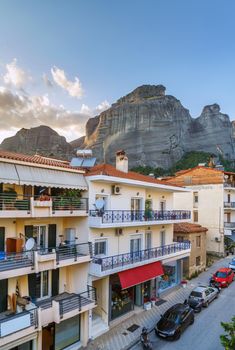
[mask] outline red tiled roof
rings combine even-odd
[[[178,224],[174,224],[174,233],[192,233],[207,232],[208,230],[207,228],[200,226],[202,225],[191,223],[176,223]]]
[[[196,169],[201,169],[211,171],[221,172],[223,170],[214,168],[203,166],[197,165],[199,166],[192,167],[194,168],[190,168],[183,170],[181,170],[175,173],[175,177],[176,176],[182,175]]]
[[[75,168],[70,166],[68,161],[65,161],[47,157],[45,157],[38,155],[28,155],[2,150],[0,150],[0,158],[24,162],[28,163],[32,163],[49,166],[57,167],[62,168],[66,168],[76,170]]]
[[[87,171],[86,176],[101,175],[103,175],[117,177],[121,178],[134,180],[147,182],[157,184],[165,185],[170,186],[181,187],[183,186],[178,186],[171,183],[171,184],[164,182],[166,181],[158,180],[149,176],[144,175],[134,172],[130,171],[127,173],[121,171],[116,169],[114,166],[107,164],[99,164]]]

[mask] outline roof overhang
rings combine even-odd
[[[90,176],[86,176],[87,179],[92,182],[97,182],[106,183],[108,182],[114,184],[124,184],[129,186],[140,187],[148,188],[165,191],[170,192],[190,192],[191,190],[187,188],[183,187],[174,186],[163,184],[154,183],[130,179],[118,177],[109,176],[105,175],[92,175]]]

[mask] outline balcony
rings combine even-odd
[[[225,182],[224,184],[224,188],[227,189],[235,189],[235,182]]]
[[[235,222],[224,222],[224,228],[231,229],[235,229]]]
[[[43,217],[55,217],[88,216],[88,198],[83,198],[55,196],[45,196],[31,197],[23,195],[16,194],[15,192],[11,192],[7,193],[0,193],[0,218],[12,218]]]
[[[139,251],[131,253],[127,253],[113,256],[100,258],[101,257],[94,257],[90,269],[90,274],[95,276],[100,277],[108,275],[124,270],[151,263],[152,262],[166,259],[179,256],[182,258],[190,255],[191,248],[191,244],[187,241],[188,242],[179,242],[172,244]]]
[[[56,259],[57,265],[61,266],[60,267],[78,263],[88,262],[91,260],[92,252],[92,245],[91,241],[86,243],[81,243],[73,245],[67,245],[61,246],[56,248]]]
[[[224,209],[235,209],[235,202],[224,202]]]
[[[34,268],[34,252],[32,251],[23,251],[25,252],[13,253],[0,252],[0,279],[8,278],[22,275],[32,273],[32,269]]]
[[[97,210],[90,210],[89,223],[90,227],[101,228],[117,227],[140,226],[160,224],[168,224],[182,222],[186,222],[190,220],[191,216],[191,212],[184,210],[176,210],[154,211],[147,211],[115,210],[106,210],[102,212]]]
[[[17,313],[15,313],[8,311],[0,313],[0,349],[6,344],[22,337],[27,336],[33,333],[38,326],[38,311],[35,306],[34,308]]]
[[[43,300],[35,303],[40,308],[41,314],[41,318],[42,326],[52,322],[60,323],[62,319],[64,320],[91,309],[95,307],[97,299],[96,296],[96,289],[93,287],[88,285],[87,290],[81,293],[69,293],[65,292],[58,295],[54,297]]]

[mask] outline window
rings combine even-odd
[[[98,240],[100,241],[95,241],[94,247],[95,251],[95,255],[106,255],[107,245],[107,241],[105,240]]]
[[[160,245],[163,246],[165,245],[165,231],[160,231]]]
[[[201,247],[201,236],[196,236],[196,247],[199,248]]]
[[[146,232],[145,239],[145,249],[150,249],[152,246],[152,232]]]
[[[194,192],[193,195],[193,203],[194,207],[197,207],[198,205],[198,192]]]
[[[194,211],[193,214],[193,220],[194,222],[198,222],[198,211]]]
[[[50,271],[47,270],[42,272],[36,273],[36,291],[37,291],[36,295],[38,299],[41,299],[46,298],[51,296],[51,290],[50,275]]]
[[[199,256],[197,257],[196,258],[196,266],[200,266],[201,262],[201,257]]]
[[[227,196],[227,202],[230,203],[231,199],[231,195],[229,193]]]
[[[135,252],[139,252],[141,249],[141,236],[139,235],[137,236],[133,236],[136,238],[132,238],[130,241],[130,251],[131,253]]]
[[[131,198],[131,210],[134,211],[140,211],[142,208],[142,199],[140,198]]]

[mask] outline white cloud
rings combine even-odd
[[[45,85],[50,88],[53,87],[53,84],[46,74],[45,73],[42,75],[42,79]]]
[[[82,105],[80,111],[80,112],[90,116],[93,114],[92,111],[87,105],[83,104]]]
[[[111,106],[107,100],[106,100],[102,102],[96,107],[96,111],[99,113],[100,113],[106,110],[111,107]]]
[[[81,98],[83,95],[83,89],[81,84],[78,78],[76,76],[74,82],[67,79],[66,75],[64,71],[54,66],[51,70],[51,72],[54,82],[59,86],[68,92],[68,94],[72,97]]]
[[[85,131],[85,124],[89,118],[89,115],[76,111],[71,111],[66,109],[62,106],[56,106],[51,104],[48,95],[38,96],[28,96],[25,94],[14,93],[4,87],[0,87],[0,135],[4,135],[5,130],[8,130],[8,134],[12,131],[22,128],[29,128],[41,125],[46,125],[51,127],[64,136],[74,139],[84,135]]]
[[[15,59],[11,62],[12,63],[6,64],[6,73],[3,77],[5,84],[15,86],[13,87],[19,88],[23,88],[23,87],[31,78],[26,72],[17,65],[17,60]]]

